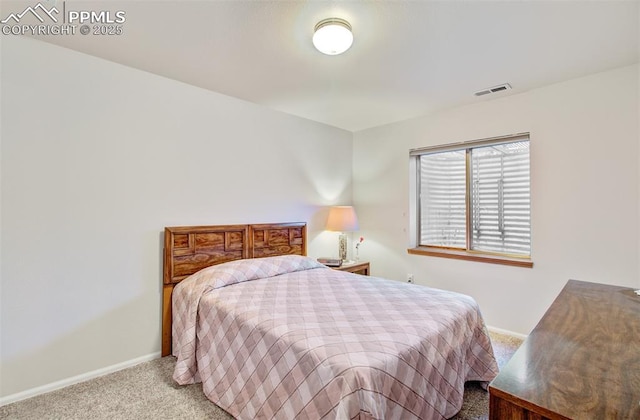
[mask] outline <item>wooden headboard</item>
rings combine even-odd
[[[172,292],[177,283],[200,270],[210,266],[239,259],[256,258],[281,255],[306,255],[306,223],[278,223],[268,224],[166,227],[164,233],[163,305],[162,310],[162,356],[170,355],[172,340]]]

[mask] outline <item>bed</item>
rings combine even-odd
[[[302,223],[179,227],[165,229],[164,301],[163,306],[163,355],[171,353],[177,357],[174,378],[178,384],[202,383],[204,393],[213,402],[238,419],[269,418],[386,419],[399,418],[432,419],[450,418],[461,409],[465,381],[489,382],[499,373],[489,337],[477,304],[472,298],[461,294],[329,269],[306,256],[306,225]]]

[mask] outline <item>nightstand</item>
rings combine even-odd
[[[345,264],[339,267],[332,267],[333,269],[341,271],[345,271],[366,276],[370,275],[370,262],[353,262],[355,263]]]

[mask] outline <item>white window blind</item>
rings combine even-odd
[[[421,242],[431,245],[458,248],[464,248],[466,244],[466,163],[465,150],[424,155],[420,156],[420,176],[421,218],[424,222],[421,226]]]
[[[471,249],[485,251],[523,255],[530,255],[530,238],[531,234],[530,213],[529,141],[523,141],[471,149],[471,200],[472,238]]]
[[[418,191],[419,245],[441,247],[530,257],[531,252],[529,135],[523,134],[501,138],[477,141],[439,147],[413,150],[410,154],[417,159]]]

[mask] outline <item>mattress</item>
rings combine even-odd
[[[177,359],[174,378],[179,384],[202,382],[204,392],[209,399],[238,419],[270,418],[341,419],[364,418],[385,419],[436,419],[452,417],[461,409],[465,381],[491,381],[498,371],[489,337],[477,303],[470,296],[421,286],[332,270],[307,257],[284,256],[232,262],[207,268],[182,281],[173,292],[173,350]]]

